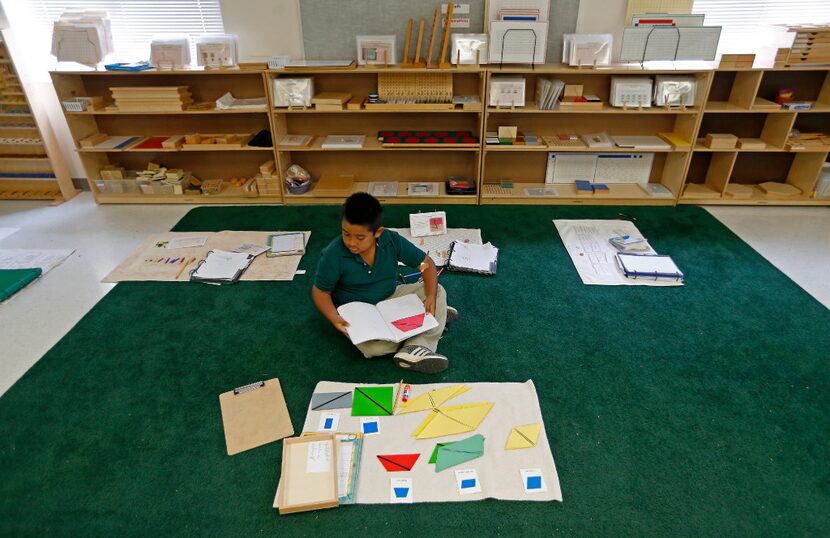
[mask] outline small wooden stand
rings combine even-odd
[[[433,49],[434,51],[435,38],[438,25],[438,21],[440,20],[440,7],[435,9],[431,35],[428,50],[428,55],[426,61],[426,68],[433,68],[438,67],[432,62]]]
[[[405,42],[404,58],[402,63],[402,67],[409,67],[411,64],[409,57],[410,45],[412,29],[413,21],[410,17],[408,20],[406,33]]]
[[[447,13],[443,31],[442,42],[438,64],[439,69],[447,69],[451,68],[451,65],[447,59],[447,48],[450,30],[451,26],[454,2],[448,2],[447,7]]]

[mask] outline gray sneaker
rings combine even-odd
[[[437,373],[446,370],[448,366],[448,361],[447,357],[432,351],[423,346],[417,345],[409,345],[404,347],[394,355],[393,359],[396,365],[402,368],[424,373]]]
[[[460,315],[457,309],[451,306],[447,306],[446,313],[446,318],[445,325],[447,326],[458,319],[459,319]]]

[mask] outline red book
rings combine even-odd
[[[150,137],[145,140],[131,149],[162,149],[162,143],[170,137],[166,136],[157,136],[155,137]]]

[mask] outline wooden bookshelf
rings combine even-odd
[[[213,102],[229,90],[236,98],[266,97],[267,107],[255,110],[189,110],[143,113],[103,108],[64,113],[92,189],[98,203],[240,203],[341,204],[344,196],[317,195],[313,189],[321,175],[346,173],[356,178],[350,192],[367,189],[371,181],[398,181],[398,196],[381,198],[385,204],[501,204],[666,205],[683,204],[788,205],[830,205],[830,199],[811,198],[830,147],[815,145],[792,151],[787,146],[790,131],[830,132],[830,72],[827,68],[717,69],[703,66],[687,69],[648,69],[639,66],[581,69],[555,64],[537,66],[485,66],[446,69],[404,69],[398,66],[343,69],[269,70],[260,69],[147,71],[138,73],[95,71],[53,72],[52,76],[59,100],[80,96],[99,96],[112,105],[110,88],[121,86],[188,86],[195,102]],[[318,110],[315,106],[284,108],[274,107],[273,80],[285,77],[313,77],[314,93],[343,92],[362,99],[380,88],[382,75],[399,73],[422,77],[438,73],[451,76],[453,95],[477,96],[482,105],[468,108],[410,104],[338,110]],[[149,161],[189,171],[202,180],[256,176],[260,165],[275,160],[277,178],[294,163],[309,171],[315,183],[307,193],[291,194],[280,179],[280,191],[262,197],[228,187],[218,195],[146,194],[131,184],[101,183],[99,170],[110,163],[131,170],[144,169]],[[649,182],[665,186],[672,196],[651,196],[638,184],[608,183],[608,194],[577,195],[573,184],[544,184],[549,152],[602,153],[653,153],[653,164]],[[145,150],[130,146],[119,149],[81,148],[79,141],[96,133],[143,137],[192,133],[254,133],[270,128],[275,147],[200,150],[174,149]],[[619,108],[608,105],[611,76],[652,76],[657,75],[693,76],[697,81],[696,102],[688,107]],[[613,148],[594,149],[548,146],[541,137],[566,133],[579,135],[604,131],[614,135],[653,135],[671,131],[690,144],[658,150]],[[605,103],[601,108],[538,110],[535,99],[537,77],[548,77],[583,86],[584,93],[597,95]],[[419,146],[384,146],[376,137],[381,130],[439,131],[444,130],[470,130],[481,142],[473,145]],[[489,79],[495,75],[523,76],[526,80],[526,107],[487,107]],[[516,126],[520,132],[534,131],[541,141],[537,146],[486,145],[485,134],[501,126]],[[739,137],[763,139],[764,148],[707,149],[703,141],[707,133],[732,133]],[[775,106],[774,99],[780,87],[793,88],[796,99],[814,102],[811,111],[791,111]],[[360,148],[325,149],[321,146],[327,135],[366,135],[366,143]],[[465,177],[477,183],[476,195],[448,195],[444,185],[448,177]],[[756,186],[768,181],[795,185],[802,194],[786,198],[764,195]],[[407,185],[412,182],[434,182],[442,184],[438,196],[407,196]],[[308,146],[280,146],[281,139],[288,134],[315,136]],[[0,111],[0,120],[12,115],[22,125],[31,118]],[[25,127],[14,127],[14,133],[25,133]],[[730,195],[733,189],[742,192],[741,198]]]
[[[129,204],[152,203],[176,203],[203,204],[226,203],[282,203],[282,195],[258,196],[256,192],[247,194],[229,184],[231,178],[251,178],[256,176],[260,165],[277,157],[274,147],[254,147],[245,145],[230,149],[214,148],[138,149],[135,144],[119,149],[82,148],[80,140],[99,133],[115,136],[134,136],[141,137],[182,135],[190,133],[225,133],[254,134],[264,129],[273,131],[268,110],[270,106],[262,69],[241,69],[221,70],[187,69],[167,71],[150,70],[136,73],[104,71],[58,71],[50,73],[60,102],[75,97],[103,97],[105,107],[78,112],[64,111],[76,148],[97,202]],[[168,112],[138,112],[114,110],[111,87],[144,87],[150,86],[187,86],[194,103],[213,103],[228,91],[236,98],[266,97],[266,105],[260,109],[219,110],[213,109],[180,110]],[[129,180],[102,180],[99,171],[106,165],[122,166],[128,171],[145,170],[149,162],[188,171],[201,180],[222,179],[224,187],[219,194],[168,194],[143,189]]]
[[[830,198],[816,199],[813,195],[823,165],[830,153],[830,145],[806,146],[802,149],[790,150],[786,145],[793,128],[805,133],[821,132],[830,135],[830,70],[825,67],[796,67],[798,68],[722,69],[714,70],[683,190],[678,202],[682,204],[757,205],[830,205]],[[742,138],[758,138],[767,144],[764,148],[744,148],[716,149],[706,147],[703,142],[708,133],[729,133]],[[774,99],[781,88],[793,89],[795,101],[811,101],[814,107],[805,111],[791,111],[776,104]],[[789,196],[777,196],[764,193],[758,186],[767,181],[795,186],[802,193]]]
[[[50,200],[56,205],[75,196],[78,192],[73,185],[67,165],[60,151],[51,125],[45,117],[37,118],[27,95],[25,86],[17,74],[5,35],[0,40],[0,199]]]
[[[610,135],[656,135],[661,132],[674,132],[691,143],[695,138],[711,74],[710,70],[657,70],[637,68],[580,69],[556,64],[548,64],[531,69],[526,67],[489,67],[488,79],[494,75],[511,75],[525,77],[525,106],[505,108],[487,106],[482,134],[497,131],[499,126],[516,126],[519,132],[533,132],[539,137],[540,146],[483,145],[481,204],[495,204],[674,205],[682,185],[691,150],[689,146],[655,150],[636,150],[615,147],[602,149],[547,146],[541,138],[563,133],[581,135],[605,131]],[[577,195],[574,184],[544,184],[548,152],[603,153],[654,153],[654,159],[649,182],[662,184],[672,192],[670,197],[652,197],[637,184],[608,183],[608,194]],[[630,76],[674,75],[695,77],[697,83],[696,102],[693,106],[631,108],[613,107],[609,104],[611,76]],[[598,96],[603,103],[600,109],[558,108],[540,111],[535,101],[536,85],[538,77],[558,79],[565,83],[582,85],[584,94]],[[534,189],[537,193],[546,187],[553,188],[558,195],[527,195],[525,189]],[[502,187],[513,182],[513,188]]]
[[[378,132],[385,130],[428,131],[450,131],[469,130],[480,139],[484,105],[465,109],[461,107],[436,109],[438,105],[401,104],[374,108],[364,103],[364,109],[319,110],[315,108],[273,108],[274,139],[278,147],[278,166],[281,173],[295,164],[307,170],[315,181],[324,174],[352,174],[355,178],[351,192],[366,191],[370,181],[398,181],[398,196],[380,198],[385,204],[477,204],[479,195],[446,195],[445,182],[448,177],[465,177],[477,183],[480,175],[481,145],[409,146],[386,147],[378,141]],[[272,89],[277,78],[313,77],[315,94],[327,92],[343,92],[365,101],[371,92],[379,91],[380,77],[389,74],[407,74],[415,77],[439,73],[451,76],[453,95],[475,96],[484,104],[486,71],[478,68],[428,69],[403,69],[396,65],[387,68],[361,67],[351,70],[271,70],[267,72],[268,87]],[[341,204],[346,197],[318,196],[315,192],[316,183],[306,194],[292,194],[284,188],[283,195],[286,204]],[[323,149],[322,145],[327,135],[366,135],[366,141],[361,148]],[[427,197],[406,195],[409,182],[441,182],[440,195]],[[279,147],[280,140],[287,134],[315,136],[309,147]]]

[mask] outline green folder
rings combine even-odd
[[[435,467],[436,473],[453,466],[481,457],[484,451],[484,437],[480,434],[476,434],[466,439],[448,444],[437,449],[437,457]]]
[[[352,416],[391,416],[393,404],[393,390],[392,386],[385,386],[383,387],[356,387],[354,391],[352,406]]]
[[[36,279],[42,274],[42,268],[32,268],[30,269],[0,269],[0,301],[4,301]]]

